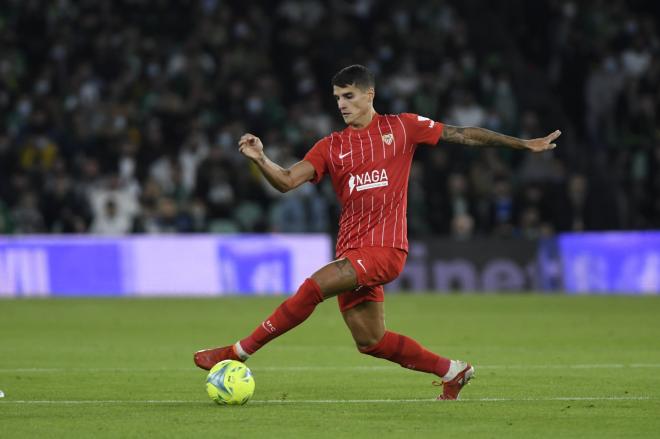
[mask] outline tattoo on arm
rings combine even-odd
[[[442,134],[442,140],[453,143],[460,144],[467,144],[464,134],[466,128],[448,125],[445,125]]]
[[[461,127],[446,125],[443,127],[442,139],[448,142],[473,146],[503,146],[520,149],[524,147],[523,140],[518,138],[509,136],[491,131],[486,129],[475,127]]]

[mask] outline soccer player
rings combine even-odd
[[[408,251],[406,212],[408,181],[413,155],[418,144],[436,145],[440,141],[476,146],[501,146],[537,152],[548,150],[557,146],[553,142],[561,133],[556,131],[543,138],[525,140],[474,127],[458,127],[443,124],[415,114],[380,115],[374,110],[375,83],[373,74],[364,66],[352,65],[339,71],[332,79],[333,93],[347,128],[319,140],[301,161],[284,170],[265,155],[261,139],[251,134],[244,134],[239,141],[239,151],[255,163],[272,186],[282,192],[290,191],[307,182],[318,183],[328,174],[341,204],[340,227],[336,248],[336,260],[321,268],[304,281],[295,294],[287,299],[248,336],[232,345],[199,351],[194,356],[195,365],[208,370],[218,362],[227,359],[244,361],[270,341],[298,325],[308,318],[318,304],[337,295],[340,310],[360,352],[397,363],[406,368],[438,375],[444,388],[438,399],[456,400],[462,388],[474,375],[474,367],[467,362],[449,359],[431,352],[409,337],[387,330],[384,322],[383,285],[395,279],[402,271]]]

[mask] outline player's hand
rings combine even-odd
[[[240,152],[247,157],[253,160],[257,160],[262,157],[263,153],[263,145],[261,141],[258,137],[248,133],[246,133],[240,138],[239,143],[239,152]]]
[[[525,147],[535,152],[540,152],[553,149],[556,147],[556,143],[552,143],[561,135],[561,130],[557,130],[542,138],[531,139],[529,140],[525,140]]]

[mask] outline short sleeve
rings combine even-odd
[[[328,169],[326,157],[326,152],[328,149],[328,141],[326,137],[320,140],[308,151],[303,160],[307,161],[312,164],[315,170],[315,177],[309,181],[316,184],[321,181],[324,175],[327,173]]]
[[[401,116],[404,121],[408,134],[412,137],[414,144],[425,144],[434,145],[438,143],[442,134],[444,124],[430,119],[426,117],[411,113],[402,113]]]

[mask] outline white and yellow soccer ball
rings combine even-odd
[[[244,363],[233,360],[225,360],[218,363],[210,370],[206,380],[206,389],[210,398],[217,403],[223,405],[242,405],[248,402],[254,393],[255,383],[253,376],[250,370]]]

